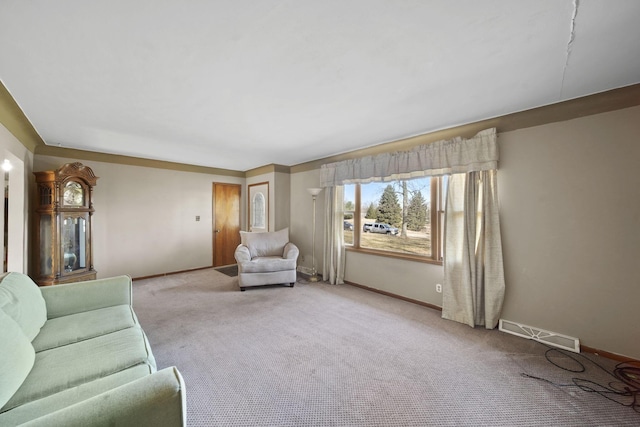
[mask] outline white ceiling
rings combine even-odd
[[[292,165],[356,149],[557,102],[640,82],[640,1],[636,0],[412,0],[256,0],[250,1],[132,0],[1,0],[0,5],[0,78],[47,144],[51,145],[243,171],[268,164]]]

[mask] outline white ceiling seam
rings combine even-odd
[[[575,39],[575,35],[576,20],[578,13],[579,4],[580,0],[573,0],[573,11],[570,23],[569,39],[567,44],[566,51],[566,58],[565,65],[563,69],[562,78],[561,88],[560,90],[559,99],[562,99],[563,97],[564,84],[567,70],[569,63],[573,45]]]

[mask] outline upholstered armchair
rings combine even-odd
[[[235,256],[238,266],[239,285],[242,292],[248,287],[278,284],[289,284],[292,288],[296,281],[296,264],[299,254],[299,250],[296,245],[289,241],[289,230],[286,228],[276,232],[262,232],[258,233],[241,231],[241,244],[235,249]]]

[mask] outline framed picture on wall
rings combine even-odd
[[[261,182],[263,183],[252,184],[248,186],[248,227],[250,232],[265,232],[269,231],[269,220],[268,216],[269,210],[269,182]]]

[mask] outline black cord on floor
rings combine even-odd
[[[630,407],[636,412],[640,413],[640,363],[632,361],[618,363],[612,373],[601,365],[581,354],[568,352],[557,348],[550,347],[545,345],[548,349],[545,353],[545,358],[555,366],[565,371],[573,373],[582,373],[586,371],[586,367],[582,360],[585,360],[597,367],[615,379],[605,385],[586,379],[574,377],[571,384],[562,384],[556,383],[547,379],[523,373],[520,374],[526,378],[530,378],[546,382],[557,387],[576,387],[585,392],[598,394],[603,397],[622,406]],[[576,364],[574,368],[559,365],[551,357],[555,352],[570,359]],[[628,399],[631,403],[625,403]]]

